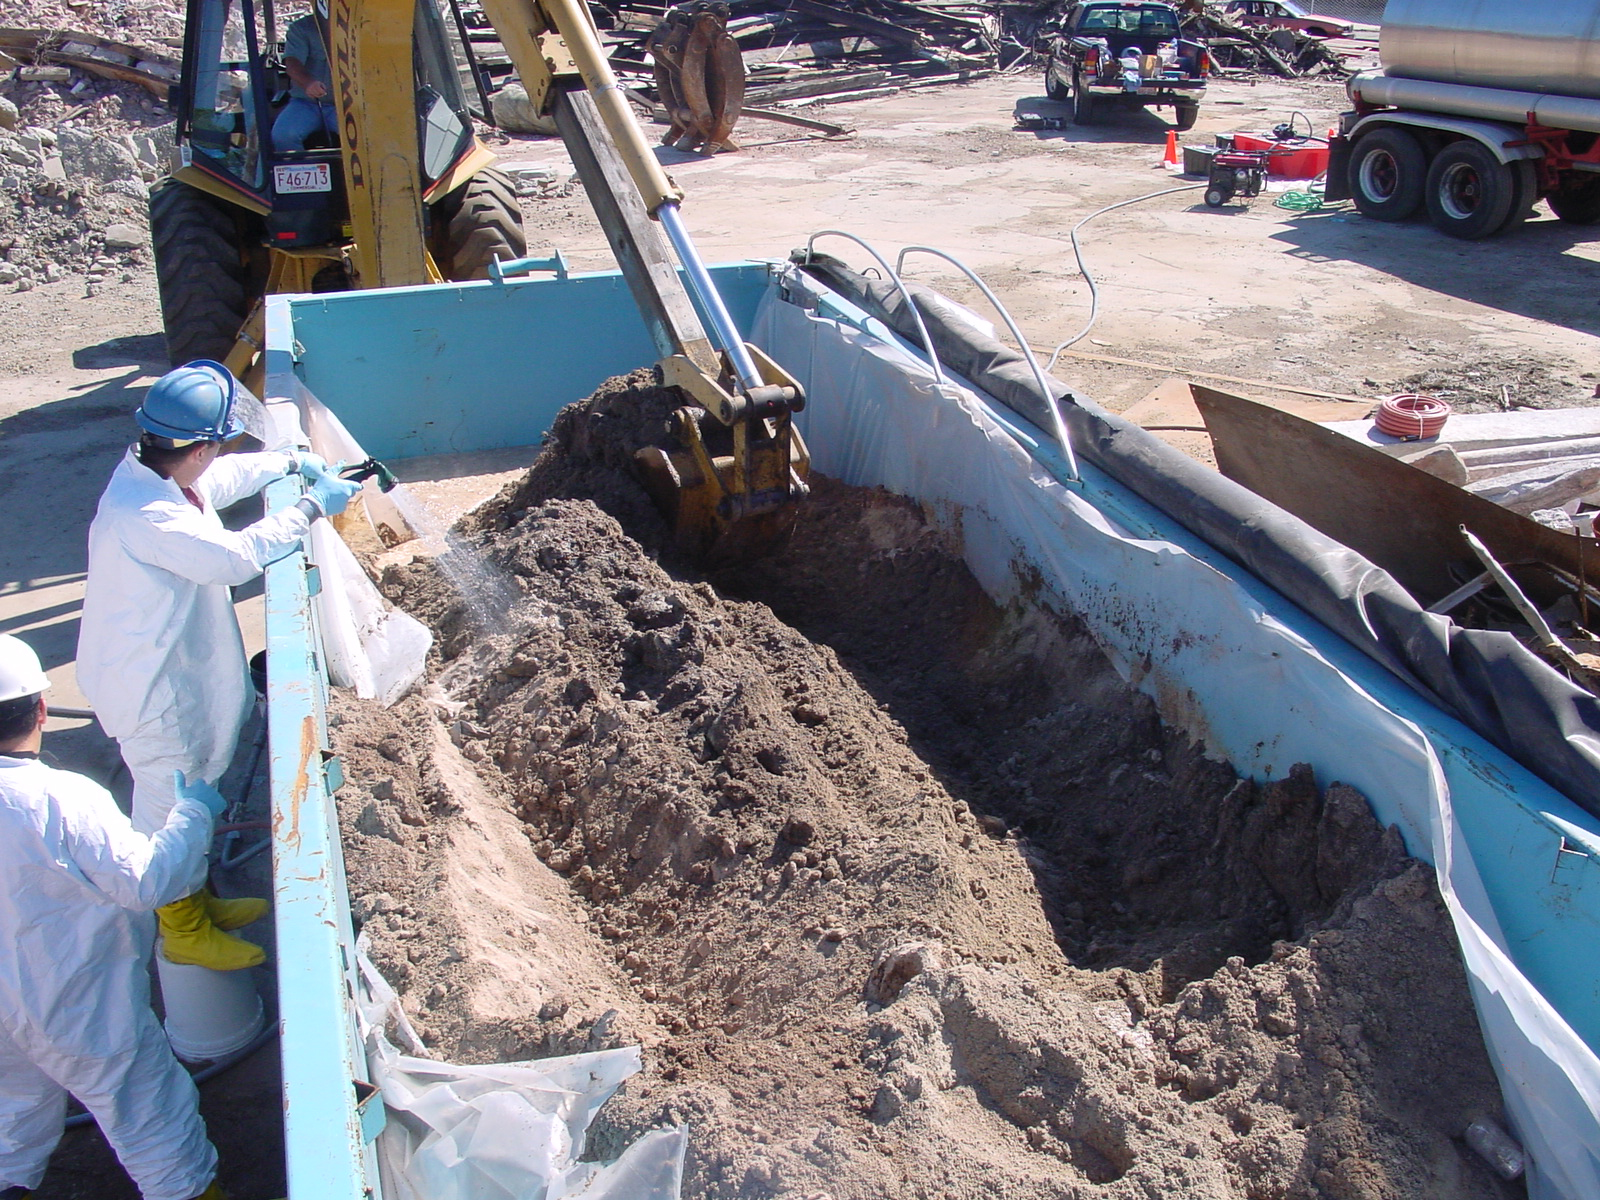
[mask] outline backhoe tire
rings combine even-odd
[[[175,366],[199,358],[223,360],[234,347],[239,331],[260,291],[241,229],[242,221],[230,205],[176,180],[165,179],[153,186],[148,197],[153,253],[169,361]]]
[[[475,176],[441,203],[449,206],[442,215],[446,217],[440,240],[438,265],[445,278],[452,281],[482,280],[488,278],[489,265],[497,258],[508,260],[525,257],[527,244],[522,222],[522,213],[513,181],[503,171],[488,169]]]

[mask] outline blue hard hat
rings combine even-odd
[[[244,433],[244,425],[234,410],[237,384],[231,372],[220,363],[209,360],[196,360],[170,371],[151,386],[135,415],[136,422],[146,432],[177,443],[227,441]]]

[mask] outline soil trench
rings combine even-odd
[[[441,654],[429,693],[388,710],[336,697],[332,721],[349,782],[339,795],[353,910],[432,1052],[461,1062],[518,1059],[640,1041],[648,1065],[600,1114],[589,1152],[608,1158],[645,1129],[685,1121],[692,1129],[685,1197],[1357,1197],[1514,1196],[1459,1140],[1473,1118],[1504,1119],[1432,870],[1408,858],[1354,790],[1302,770],[1263,787],[1239,778],[1161,721],[1075,622],[1025,606],[1001,610],[981,592],[946,537],[908,499],[819,479],[784,549],[752,567],[702,577],[674,559],[664,525],[626,468],[634,448],[654,438],[671,400],[640,372],[563,411],[534,467],[459,526],[488,571],[423,558],[385,571],[385,592],[435,627]]]

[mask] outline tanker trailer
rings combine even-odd
[[[1351,198],[1361,214],[1382,221],[1403,221],[1424,208],[1439,231],[1463,239],[1485,238],[1518,226],[1542,197],[1561,220],[1586,225],[1600,220],[1600,0],[1540,0],[1535,5],[1506,0],[1389,0],[1379,36],[1382,69],[1355,74],[1347,84],[1354,110],[1344,114],[1332,145],[1327,198]]]

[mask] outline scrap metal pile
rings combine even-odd
[[[1005,59],[1023,51],[1005,31],[1007,6],[964,0],[731,0],[727,8],[727,27],[747,76],[746,105],[767,105],[815,98],[881,94],[907,87],[969,81],[993,73]],[[649,42],[667,22],[668,6],[632,0],[595,0],[590,6],[616,71],[626,87],[659,102]],[[491,75],[509,74],[509,62],[496,66],[497,48],[486,27],[471,34],[477,50],[487,53]],[[1012,54],[1001,52],[1010,41]]]

